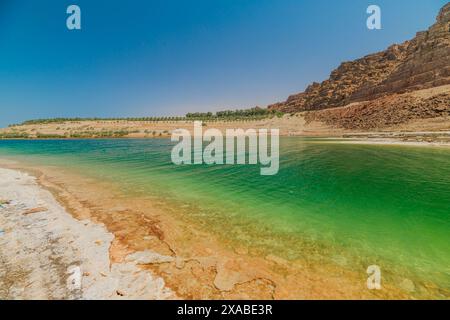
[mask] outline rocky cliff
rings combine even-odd
[[[391,95],[405,93],[450,84],[450,3],[447,3],[440,11],[435,24],[426,31],[417,33],[415,38],[398,45],[393,45],[384,51],[366,56],[351,62],[345,62],[332,72],[329,78],[321,83],[312,83],[304,92],[290,96],[286,101],[267,106],[271,109],[276,109],[289,113],[324,109],[344,106],[354,102],[371,101]]]
[[[399,125],[407,122],[422,119],[435,119],[440,118],[450,124],[450,86],[447,86],[447,92],[426,97],[418,95],[400,94],[402,95],[395,94],[369,101],[336,108],[327,109],[310,112],[305,115],[306,122],[319,121],[333,127],[337,127],[349,130],[368,131],[375,131],[387,128],[395,128]]]

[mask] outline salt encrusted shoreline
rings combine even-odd
[[[95,224],[88,220],[79,221],[72,217],[55,199],[50,192],[41,188],[37,183],[35,178],[25,173],[15,170],[0,168],[0,299],[165,299],[176,298],[170,289],[166,288],[163,279],[155,276],[137,265],[139,261],[131,256],[123,263],[110,263],[109,248],[114,237],[103,225]]]
[[[351,144],[372,145],[387,145],[400,146],[423,147],[435,147],[448,148],[450,147],[450,143],[444,142],[434,141],[430,142],[420,141],[404,141],[397,139],[382,138],[378,139],[372,138],[371,139],[365,138],[357,139],[359,138],[329,138],[325,140],[328,143]]]

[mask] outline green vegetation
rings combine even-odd
[[[29,134],[21,132],[6,132],[4,133],[0,133],[0,139],[25,139],[29,138]]]
[[[65,136],[57,134],[47,134],[37,133],[36,136],[36,138],[41,139],[53,139],[64,138]]]
[[[66,137],[70,138],[119,138],[127,136],[128,134],[133,132],[131,132],[126,130],[120,130],[116,131],[104,131],[96,132],[90,131],[72,132]]]
[[[186,120],[185,117],[132,117],[127,118],[56,118],[42,119],[28,120],[21,123],[18,125],[48,124],[57,123],[72,122],[95,121],[118,121],[116,122],[125,121],[136,121],[153,122],[157,122],[161,121],[165,122]],[[10,127],[18,126],[17,125],[10,125]],[[90,129],[92,128],[87,128]]]
[[[123,121],[160,122],[167,123],[181,121],[192,121],[196,120],[203,121],[203,126],[207,126],[207,122],[224,121],[222,122],[243,121],[252,121],[276,117],[282,117],[284,113],[277,111],[255,107],[255,108],[240,110],[233,110],[219,111],[215,113],[210,112],[202,113],[198,112],[194,113],[189,113],[182,117],[162,117],[118,118],[57,118],[28,120],[22,123],[9,125],[10,130],[7,132],[0,133],[0,139],[62,139],[73,138],[77,139],[98,138],[121,138],[135,133],[139,133],[142,131],[135,129],[128,127],[117,131],[104,129],[100,131],[96,131],[94,127],[88,124],[80,126],[75,125],[73,128],[56,126],[56,131],[61,131],[61,133],[41,133],[33,127],[28,134],[25,129],[17,127],[21,125],[37,125],[54,124],[67,122],[78,123],[85,121],[93,121],[100,122],[104,121],[109,123],[114,122],[119,123]],[[171,132],[167,130],[161,131],[147,130],[143,131],[147,136],[152,135],[153,137],[167,135]]]
[[[255,107],[255,108],[240,110],[233,110],[219,111],[215,113],[209,112],[203,113],[199,112],[186,114],[184,117],[175,116],[167,117],[139,117],[117,118],[60,118],[38,119],[25,121],[20,124],[13,124],[8,127],[14,127],[20,125],[51,124],[56,123],[72,122],[95,121],[114,121],[118,122],[123,121],[161,122],[168,122],[200,120],[205,121],[233,121],[242,120],[246,121],[257,120],[274,117],[275,116],[280,117],[284,114],[279,111],[266,109],[265,108]],[[57,130],[61,128],[58,127]]]
[[[0,133],[0,139],[34,139],[32,138],[41,139],[63,139],[72,138],[76,139],[99,138],[120,138],[125,137],[132,133],[139,133],[139,130],[135,130],[129,131],[130,130],[125,130],[109,131],[104,130],[100,131],[74,131],[66,132],[63,134],[49,134],[37,132],[36,134],[31,134],[14,131],[15,132],[10,132]],[[154,136],[157,132],[152,132]]]
[[[202,113],[188,113],[186,116],[187,119],[192,120],[198,120],[219,121],[223,120],[227,121],[246,120],[257,120],[271,117],[276,116],[280,117],[284,114],[275,110],[271,110],[258,107],[253,108],[241,110],[233,110],[219,111],[215,113],[210,112]]]

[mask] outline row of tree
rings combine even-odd
[[[127,118],[120,117],[102,118],[98,117],[88,118],[80,118],[54,118],[40,119],[28,120],[21,123],[21,125],[40,124],[58,123],[67,122],[95,121],[152,121],[156,122],[157,121],[178,121],[185,120],[185,117],[125,117]]]
[[[186,118],[191,119],[235,119],[258,118],[263,118],[272,116],[276,115],[280,115],[280,113],[276,111],[258,107],[256,107],[249,109],[235,110],[231,110],[219,111],[215,113],[209,112],[203,113],[199,112],[186,114]]]
[[[200,113],[202,112],[188,113],[183,117],[178,116],[166,117],[134,117],[120,118],[122,117],[104,118],[97,117],[89,118],[53,118],[29,120],[23,122],[19,125],[47,124],[54,123],[70,122],[93,121],[136,121],[159,122],[194,120],[208,120],[212,121],[217,120],[246,120],[259,119],[276,116],[282,116],[281,112],[273,110],[265,109],[256,106],[255,108],[239,110],[233,110],[219,111],[215,113],[210,112]]]

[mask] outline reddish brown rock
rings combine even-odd
[[[329,78],[321,83],[312,83],[304,92],[290,96],[286,101],[267,106],[269,108],[291,113],[303,111],[319,110],[344,106],[354,102],[370,101],[394,94],[398,94],[450,84],[450,3],[447,3],[441,10],[434,25],[424,32],[419,32],[414,39],[398,45],[393,45],[384,51],[366,56],[351,62],[345,62],[332,72]]]
[[[395,94],[367,102],[358,103],[342,107],[310,112],[305,116],[307,122],[316,121],[320,121],[332,126],[353,130],[377,130],[398,125],[412,120],[445,117],[450,117],[450,93],[445,93],[427,98],[422,98],[407,94],[399,95]]]

